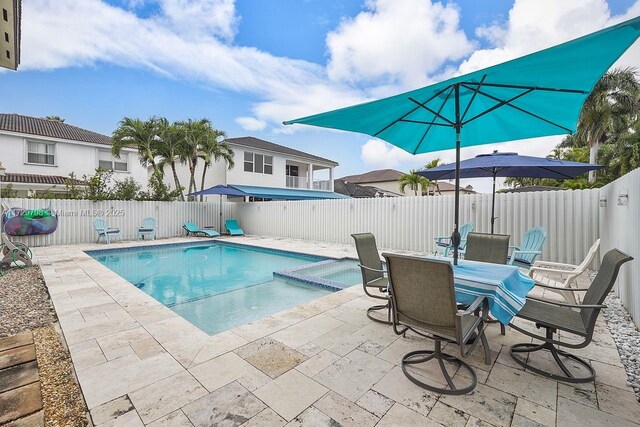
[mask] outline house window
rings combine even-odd
[[[98,157],[99,161],[98,167],[103,169],[122,172],[127,172],[128,170],[127,154],[123,154],[122,158],[117,158],[112,155],[110,151],[103,151],[101,150]]]
[[[55,143],[31,142],[30,140],[27,144],[27,163],[50,165],[52,166],[55,165]]]
[[[286,165],[286,175],[289,176],[298,177],[299,175],[299,166],[295,165]]]
[[[267,174],[273,174],[273,156],[259,154],[248,152],[244,152],[244,172],[251,172]]]

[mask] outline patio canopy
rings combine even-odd
[[[415,90],[380,100],[284,122],[288,124],[297,123],[364,133],[384,140],[413,154],[456,148],[456,164],[460,164],[460,148],[470,146],[575,132],[581,107],[597,81],[636,40],[640,35],[640,16],[625,22],[556,46],[500,64]],[[454,227],[452,242],[454,246],[454,262],[457,262],[459,238],[459,192],[456,191]],[[460,174],[456,172],[456,186],[458,190]]]
[[[462,160],[459,165],[459,178],[470,178],[493,177],[493,187],[491,221],[491,233],[494,233],[495,211],[495,186],[497,177],[518,177],[539,178],[572,179],[591,170],[604,169],[604,166],[556,159],[527,156],[521,156],[516,153],[495,151],[490,154],[482,154],[470,159]],[[431,180],[446,179],[455,179],[456,164],[452,163],[421,171],[417,173]]]
[[[245,193],[250,196],[267,199],[286,200],[300,200],[339,199],[348,198],[350,197],[335,192],[301,189],[279,188],[242,185],[233,185],[232,187],[237,189]]]

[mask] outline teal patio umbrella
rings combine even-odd
[[[457,263],[460,236],[458,231],[459,213],[460,148],[470,146],[546,136],[574,133],[582,105],[598,80],[635,41],[640,35],[640,16],[622,23],[559,45],[500,64],[415,90],[379,100],[284,122],[284,124],[303,124],[363,133],[382,139],[412,154],[424,153],[456,148],[456,185],[454,229],[452,235],[455,262]]]

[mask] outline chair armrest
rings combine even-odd
[[[358,264],[358,266],[362,269],[373,272],[381,273],[386,274],[386,270],[382,270],[370,268],[365,266],[361,264]]]
[[[515,250],[519,250],[521,248],[518,246],[511,245],[510,244],[509,249]]]
[[[570,288],[558,287],[542,284],[536,281],[535,286],[543,288],[557,291],[578,292],[584,292],[589,290],[589,288]]]
[[[542,253],[542,251],[526,250],[514,250],[512,253],[512,257],[514,253],[525,254],[536,254],[538,255]]]
[[[532,267],[533,268],[540,268],[555,269],[565,271],[575,270],[578,266],[576,265],[563,263],[544,261],[536,261]]]
[[[434,239],[436,243],[440,243],[444,241],[450,240],[452,238],[449,236],[442,236],[440,237],[435,237]]]
[[[534,264],[529,271],[534,272],[545,272],[550,273],[565,274],[572,274],[576,273],[575,268],[570,270],[568,269],[551,268],[538,266]]]
[[[542,298],[532,297],[527,296],[527,300],[531,300],[558,306],[562,307],[573,308],[600,309],[607,308],[607,305],[596,305],[576,304],[572,304],[564,303],[556,301],[543,299]],[[556,290],[559,288],[555,288]]]
[[[459,316],[471,315],[472,314],[476,311],[485,299],[484,295],[480,297],[478,297],[468,306],[466,310],[462,311],[461,310],[457,311],[456,315]]]

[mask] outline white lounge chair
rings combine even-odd
[[[562,290],[573,288],[574,290],[579,288],[573,286],[579,276],[586,272],[594,259],[598,251],[600,243],[600,238],[591,247],[582,263],[578,265],[541,261],[536,261],[530,269],[529,274],[537,283],[552,287],[545,287],[545,289],[561,294],[568,303],[573,304],[577,304],[574,292],[564,291]],[[585,291],[589,288],[584,288]]]

